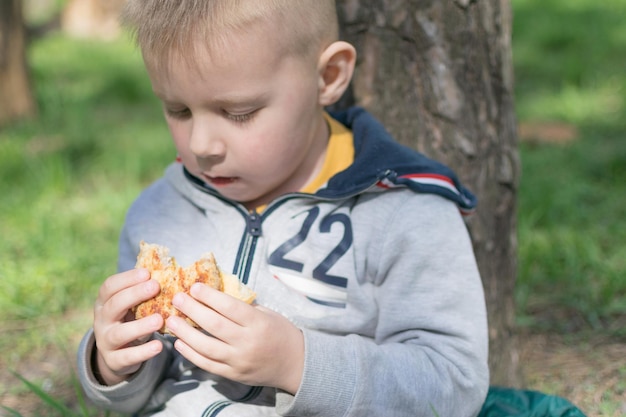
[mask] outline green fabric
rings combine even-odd
[[[566,399],[534,391],[497,387],[490,387],[490,388],[485,402],[478,417],[586,417],[579,409]]]

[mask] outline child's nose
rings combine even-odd
[[[225,153],[225,143],[222,139],[218,129],[209,123],[199,120],[194,120],[190,141],[190,149],[195,156],[201,158],[209,158],[222,157]]]

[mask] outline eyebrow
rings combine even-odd
[[[234,94],[229,96],[219,97],[209,100],[213,103],[221,107],[234,107],[251,104],[256,105],[267,101],[270,94],[265,92],[261,93],[248,95],[242,94]],[[178,103],[180,100],[170,100],[161,92],[157,90],[153,90],[155,96],[165,103]]]
[[[258,93],[260,94],[248,95],[238,95],[228,96],[221,98],[219,97],[213,100],[214,102],[222,107],[235,107],[243,105],[256,105],[263,102],[266,102],[269,95],[268,93]]]

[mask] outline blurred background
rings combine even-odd
[[[51,411],[50,400],[74,407],[81,401],[72,380],[76,345],[91,323],[93,299],[102,280],[115,272],[118,233],[128,206],[142,188],[158,177],[175,155],[158,103],[154,98],[137,50],[116,24],[118,0],[23,0],[27,36],[26,59],[31,84],[32,114],[0,126],[0,318],[0,404],[26,415],[63,415],[63,410]],[[522,342],[520,359],[528,388],[567,397],[590,416],[626,416],[626,23],[626,0],[511,0],[514,13],[513,44],[522,175],[518,206],[518,244],[517,323]],[[37,395],[11,372],[15,371],[43,390]],[[0,106],[18,97],[0,90]]]

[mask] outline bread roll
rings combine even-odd
[[[157,296],[140,304],[133,309],[136,320],[157,313],[164,318],[164,326],[158,332],[166,334],[165,321],[169,316],[178,316],[184,318],[191,326],[198,327],[198,325],[178,310],[172,304],[172,297],[179,292],[189,293],[191,287],[195,282],[203,283],[250,304],[254,301],[256,294],[248,287],[241,283],[235,275],[224,273],[219,268],[212,253],[208,253],[191,265],[185,268],[178,265],[174,257],[169,256],[169,248],[156,244],[149,244],[143,241],[140,245],[140,251],[137,258],[136,268],[144,268],[150,270],[151,278],[159,282],[161,290]]]

